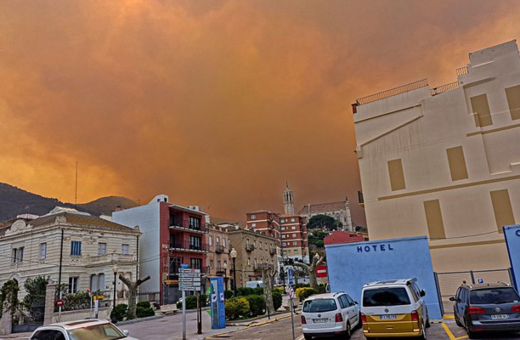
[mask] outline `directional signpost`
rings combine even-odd
[[[294,274],[294,268],[292,267],[287,267],[287,274],[289,289],[289,291],[288,289],[291,306],[291,314],[292,334],[293,340],[295,339],[294,320],[294,306],[293,302],[294,296],[294,291],[293,286],[295,285]]]
[[[182,265],[182,268],[179,269],[179,288],[182,292],[182,308],[183,334],[183,340],[186,340],[186,291],[201,291],[201,284],[200,269],[193,269],[187,268],[187,265]]]

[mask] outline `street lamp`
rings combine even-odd
[[[113,288],[114,292],[113,301],[113,308],[115,308],[116,304],[116,291],[117,285],[116,287],[117,282],[117,278],[118,268],[117,264],[114,264],[112,269],[114,274]]]
[[[224,274],[225,287],[226,292],[228,290],[228,286],[227,269],[227,262],[225,261],[223,266],[224,268],[225,276]]]
[[[237,295],[237,289],[236,270],[236,262],[237,252],[234,247],[233,247],[230,253],[230,257],[232,258],[233,262],[233,286],[235,298]]]

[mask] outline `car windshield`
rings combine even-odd
[[[511,287],[506,287],[504,288],[496,288],[482,289],[472,290],[470,294],[470,304],[499,304],[504,303],[519,302],[519,297],[516,291]]]
[[[125,335],[119,331],[116,327],[110,324],[99,324],[97,325],[85,326],[85,327],[69,330],[68,333],[71,340],[110,340],[121,339],[125,338]]]
[[[405,288],[395,287],[397,288],[388,288],[384,287],[386,288],[368,289],[364,291],[363,302],[363,306],[368,307],[389,306],[406,305],[410,304],[410,300],[407,292]]]
[[[336,303],[334,299],[314,299],[312,300],[304,301],[303,312],[312,313],[317,313],[333,311],[337,309],[337,307]]]

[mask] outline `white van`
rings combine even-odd
[[[418,287],[415,278],[407,279],[380,281],[367,284],[363,287],[362,294],[362,302],[361,309],[362,315],[363,333],[366,338],[397,337],[419,337],[426,340],[426,333],[425,328],[429,327],[429,319],[427,310],[424,299],[425,292]]]
[[[251,288],[263,288],[264,286],[263,281],[259,280],[260,281],[250,281],[246,282],[246,287]]]

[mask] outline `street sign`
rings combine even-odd
[[[327,266],[322,265],[318,265],[316,269],[316,273],[317,277],[324,278],[322,277],[327,277],[328,273],[327,270]]]
[[[62,307],[64,303],[64,301],[60,299],[56,301],[56,305],[59,307]]]
[[[289,285],[291,286],[295,284],[294,277],[294,269],[292,267],[288,267],[287,269],[288,285]]]
[[[478,279],[478,284],[483,284],[484,282],[484,280],[482,279]]]
[[[201,291],[201,286],[200,269],[181,268],[179,271],[179,290],[184,291]]]

